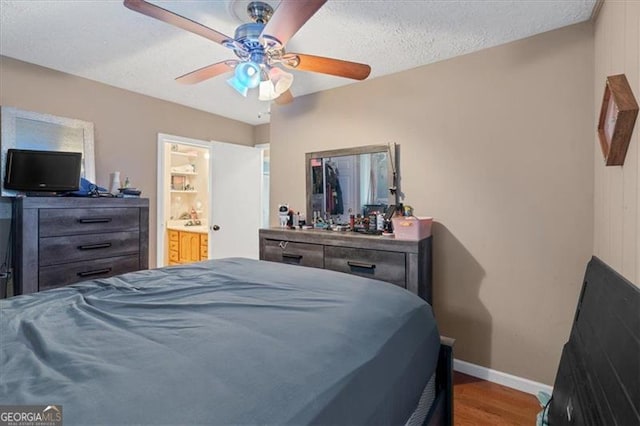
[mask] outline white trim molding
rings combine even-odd
[[[553,388],[548,385],[495,370],[473,364],[462,360],[454,359],[453,364],[454,370],[468,375],[492,382],[527,393],[535,395],[540,391],[546,392],[551,396]]]

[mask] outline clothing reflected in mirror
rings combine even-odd
[[[331,219],[334,224],[348,224],[350,215],[359,215],[366,216],[373,212],[384,213],[389,205],[389,159],[387,151],[369,153],[310,159],[311,183],[310,203],[313,217],[319,216],[325,220]]]
[[[339,170],[335,162],[330,160],[325,161],[325,168],[324,168],[326,184],[325,193],[325,211],[331,216],[335,216],[344,214],[343,196],[339,176]]]

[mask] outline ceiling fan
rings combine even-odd
[[[178,77],[176,81],[186,84],[195,84],[233,70],[234,74],[227,82],[245,97],[249,89],[260,87],[259,100],[275,100],[279,104],[286,104],[293,100],[290,88],[293,81],[293,75],[283,70],[279,65],[291,69],[314,72],[360,80],[364,80],[369,76],[371,69],[369,65],[313,55],[285,52],[285,45],[294,34],[325,4],[327,0],[282,0],[275,12],[269,4],[261,1],[254,1],[248,4],[247,12],[252,21],[239,26],[232,38],[199,23],[143,0],[124,0],[124,4],[127,8],[206,38],[232,50],[238,58],[226,60],[201,68]]]

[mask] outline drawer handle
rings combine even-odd
[[[110,243],[101,243],[97,244],[92,244],[76,246],[80,250],[89,250],[107,248],[111,247],[113,245]]]
[[[347,261],[347,264],[352,267],[356,267],[370,269],[375,269],[376,265],[374,264],[365,263],[352,261]]]
[[[77,222],[84,224],[103,223],[107,223],[112,221],[112,219],[110,218],[81,218],[77,220],[79,221]]]
[[[111,272],[112,268],[102,268],[104,269],[91,270],[93,271],[78,272],[77,275],[81,277],[85,277],[105,274]]]
[[[292,259],[299,260],[303,258],[303,255],[299,255],[293,254],[284,253],[282,254],[283,258],[287,258]]]

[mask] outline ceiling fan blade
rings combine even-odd
[[[176,78],[176,81],[183,84],[195,84],[233,70],[235,66],[239,61],[235,60],[228,60],[209,65]]]
[[[369,76],[371,69],[369,65],[331,58],[295,53],[286,55],[295,59],[291,60],[285,60],[281,63],[287,67],[293,69],[327,74],[354,79],[359,80],[364,80]]]
[[[284,46],[293,35],[325,4],[327,0],[282,0],[263,30],[261,34],[261,38],[275,38]]]
[[[279,105],[283,105],[291,103],[294,99],[292,94],[290,90],[286,90],[288,91],[283,92],[280,96],[275,99],[275,103]]]
[[[208,27],[155,5],[143,0],[124,0],[124,6],[132,10],[175,26],[203,37],[220,44],[227,46],[231,45],[235,43],[234,39]]]

